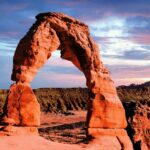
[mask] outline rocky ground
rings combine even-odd
[[[41,116],[41,127],[39,128],[39,132],[42,137],[51,141],[69,144],[73,144],[86,145],[88,142],[86,138],[86,123],[85,125],[86,117],[86,111],[67,111],[69,112],[64,114],[48,113],[42,113]],[[147,150],[148,147],[150,147],[150,129],[149,113],[150,111],[149,104],[142,102],[141,103],[129,102],[123,103],[126,111],[126,113],[128,124],[127,131],[134,145],[134,149],[136,150],[140,150],[140,148],[143,150]]]
[[[39,129],[40,136],[44,137],[45,140],[48,139],[48,141],[66,144],[71,144],[75,145],[77,144],[81,146],[86,145],[87,142],[86,137],[86,126],[85,122],[86,118],[86,112],[88,97],[88,93],[87,89],[82,88],[60,89],[62,88],[56,89],[48,89],[50,88],[44,89],[38,89],[34,90],[40,104],[42,112],[41,117],[41,125]],[[126,116],[128,123],[127,131],[134,145],[135,150],[141,149],[145,149],[150,147],[150,92],[150,82],[139,85],[122,86],[117,88],[119,96],[123,103],[124,107],[126,111]],[[2,113],[3,108],[8,91],[6,90],[0,90],[0,113]]]
[[[85,128],[86,111],[72,111],[64,114],[48,113],[41,113],[41,126],[38,128],[40,136],[34,135],[21,135],[3,136],[2,132],[0,130],[0,150],[51,150],[60,150],[58,149],[65,150],[74,150],[91,149],[89,148],[88,148],[86,143]]]
[[[55,142],[49,141],[39,136],[31,135],[33,136],[13,136],[13,138],[10,136],[6,136],[0,137],[0,149],[3,150],[61,150],[59,149],[64,150],[82,150],[83,148],[83,146],[77,145],[66,144]]]
[[[86,111],[71,111],[67,113],[69,114],[64,114],[46,113],[48,114],[42,113],[41,116],[41,125],[39,129],[39,132],[41,136],[47,139],[52,141],[64,143],[71,144],[82,144],[87,142],[86,137],[86,127],[85,123],[86,119]]]

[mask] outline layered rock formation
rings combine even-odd
[[[88,27],[84,24],[75,19],[63,14],[59,13],[43,13],[36,16],[37,20],[30,29],[28,33],[23,37],[19,43],[14,56],[13,63],[13,67],[12,80],[17,82],[17,84],[26,84],[30,83],[38,71],[50,57],[53,51],[59,49],[61,50],[61,57],[72,62],[73,64],[83,72],[86,78],[86,84],[89,89],[90,93],[90,97],[88,109],[87,121],[88,125],[88,129],[87,134],[94,137],[101,136],[100,140],[104,137],[111,140],[117,141],[116,148],[118,144],[124,149],[132,149],[132,145],[124,129],[127,125],[124,108],[117,95],[114,83],[111,79],[109,71],[105,68],[99,57],[99,49],[90,36]],[[110,135],[108,135],[110,129],[112,130]],[[96,131],[100,129],[100,133]],[[103,133],[103,137],[101,135],[101,131]],[[13,118],[13,115],[9,115]]]

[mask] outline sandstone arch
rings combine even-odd
[[[105,68],[99,57],[99,50],[97,46],[91,38],[89,32],[88,26],[69,16],[59,13],[43,13],[36,16],[36,21],[25,36],[21,40],[18,45],[14,55],[13,64],[12,80],[17,82],[12,87],[24,86],[26,87],[32,80],[36,74],[40,67],[42,67],[46,61],[50,58],[51,54],[54,50],[61,49],[61,57],[70,61],[78,68],[83,72],[86,78],[86,84],[90,91],[90,96],[88,112],[87,118],[88,126],[88,135],[96,136],[99,135],[111,135],[114,139],[119,138],[122,143],[127,146],[123,139],[123,138],[130,143],[130,140],[129,140],[125,130],[127,123],[126,124],[125,112],[123,107],[117,95],[114,83],[111,79],[109,71]],[[12,112],[8,110],[11,106],[11,102],[9,105],[7,114],[8,118],[13,118]],[[14,98],[8,96],[8,102],[13,99]],[[36,121],[32,125],[40,125]],[[26,121],[25,125],[30,126]],[[13,91],[16,92],[16,89]]]

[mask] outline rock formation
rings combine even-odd
[[[125,102],[123,103],[126,111],[126,113],[128,124],[127,130],[130,137],[131,137],[134,147],[135,150],[138,149],[144,150],[148,150],[150,146],[150,120],[149,122],[150,116],[150,106],[149,108],[150,102],[143,100],[144,101],[140,101],[136,102],[132,101]]]
[[[12,80],[18,82],[13,86],[14,92],[16,92],[15,88],[21,84],[23,86],[30,83],[38,71],[45,63],[50,57],[53,51],[59,49],[61,52],[61,58],[71,61],[76,67],[84,73],[86,80],[86,84],[89,89],[90,93],[90,97],[88,109],[87,121],[88,127],[87,134],[97,138],[98,135],[100,142],[105,141],[105,149],[107,146],[107,141],[101,139],[106,139],[111,141],[115,141],[114,147],[120,145],[121,148],[129,150],[132,149],[132,145],[124,128],[126,128],[127,124],[125,116],[125,112],[123,107],[117,95],[115,86],[113,81],[111,80],[109,71],[105,68],[99,57],[99,51],[98,47],[91,38],[89,32],[88,26],[82,23],[75,19],[63,14],[59,13],[43,13],[36,16],[37,21],[33,25],[28,32],[19,43],[15,52],[13,61],[13,65]],[[15,110],[11,112],[11,107],[9,107],[9,103],[13,98],[10,93],[8,100],[7,115],[14,119],[17,123],[21,122],[21,125],[30,125],[30,123],[26,123],[31,119],[18,120],[16,116],[12,113],[16,111]],[[36,105],[31,103],[32,110],[28,108],[29,112],[34,110]],[[32,98],[28,95],[29,100],[24,100],[24,105],[29,102]],[[21,118],[26,118],[26,112],[24,112]],[[34,114],[36,119],[36,115],[38,114]],[[33,123],[31,120],[31,126]],[[15,102],[15,95],[14,100]]]
[[[1,121],[7,126],[0,128],[2,131],[0,134],[5,135],[26,135],[24,134],[33,135],[37,135],[38,133],[37,126],[41,125],[40,124],[40,106],[29,84],[25,83],[21,83],[19,82],[15,84],[13,84],[11,85],[6,101],[6,105],[4,108],[3,120]]]
[[[4,122],[10,118],[14,120],[14,124],[16,125],[25,126],[39,126],[40,124],[40,106],[36,98],[36,97],[33,92],[29,85],[20,83],[16,83],[18,84],[13,84],[10,88],[8,97],[7,108],[7,117],[8,117]]]

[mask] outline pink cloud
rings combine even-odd
[[[5,13],[6,14],[8,14],[14,11],[21,10],[26,8],[30,5],[27,3],[14,4],[10,4],[6,2],[1,5],[3,6],[1,6]]]
[[[77,71],[78,72],[75,72],[71,69],[70,68],[76,68],[72,63],[72,62],[62,59],[57,56],[52,56],[47,62],[41,69],[37,74],[37,75],[33,81],[32,83],[33,87],[85,87],[86,85],[86,80],[83,74]],[[67,70],[67,67],[70,69],[68,74],[65,69],[63,73],[63,71],[62,67],[66,67]],[[56,70],[53,70],[53,68],[56,68]],[[59,71],[57,73],[57,69],[61,71]],[[52,67],[52,71],[51,69]]]
[[[54,0],[56,1],[44,0],[48,3],[59,4],[60,5],[67,6],[71,6],[78,5],[87,0],[83,0],[69,1],[60,1]]]
[[[50,57],[46,64],[46,66],[58,66],[71,67],[75,67],[73,63],[67,60],[57,57],[52,56],[51,59]]]
[[[117,69],[117,65],[116,67],[116,71],[115,69],[112,73],[112,77],[114,81],[116,86],[121,85],[128,85],[134,83],[142,83],[148,81],[150,81],[150,68],[149,66],[145,67],[141,67],[135,68],[137,67],[127,68]]]
[[[16,37],[21,33],[17,31],[9,31],[7,32],[1,32],[1,36],[12,37]]]
[[[144,44],[146,45],[150,44],[150,35],[148,34],[142,34],[141,32],[141,34],[130,39],[133,41],[137,43]]]
[[[138,12],[140,13],[136,12],[125,12],[121,13],[120,11],[120,15],[123,17],[131,17],[138,16],[150,18],[150,14],[145,12]]]
[[[86,85],[86,81],[84,75],[70,74],[66,74],[60,73],[62,74],[54,73],[47,73],[43,72],[45,73],[40,74],[40,82],[38,79],[38,87],[85,87]],[[32,85],[35,86],[33,85],[37,84],[37,79],[35,79],[34,81],[33,79]]]

